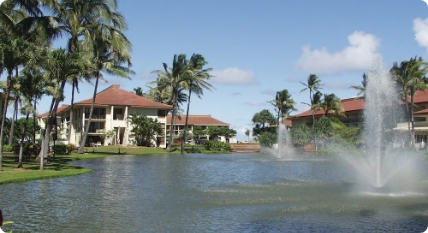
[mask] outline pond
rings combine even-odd
[[[80,161],[75,164],[93,169],[93,173],[77,176],[54,179],[33,181],[20,184],[0,185],[1,208],[6,220],[14,220],[15,224],[6,226],[15,233],[22,232],[385,232],[424,232],[428,225],[428,183],[425,178],[420,184],[422,192],[406,195],[383,194],[379,195],[365,195],[355,192],[353,188],[354,177],[332,157],[300,156],[293,160],[281,160],[264,155],[236,154],[209,155],[201,154],[189,154],[185,155],[155,155],[151,156],[115,155],[97,160]]]

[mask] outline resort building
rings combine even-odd
[[[426,91],[418,91],[414,97],[414,113],[415,139],[416,143],[427,142],[428,128],[428,90]],[[344,99],[340,101],[344,109],[344,113],[346,117],[341,117],[340,120],[346,125],[360,128],[364,126],[364,121],[363,119],[365,104],[363,97],[355,97],[357,98]],[[312,117],[312,113],[314,114],[315,120],[321,117],[325,112],[321,110],[313,111],[309,110],[289,118],[292,120],[292,127],[298,127],[299,125],[304,124],[311,126],[313,122]],[[402,116],[393,130],[399,133],[408,133],[408,124],[404,116]],[[400,103],[404,112],[405,108],[405,104],[402,100]]]
[[[89,127],[89,131],[85,145],[88,146],[115,145],[117,144],[125,146],[135,144],[134,136],[131,131],[132,129],[127,117],[134,113],[143,114],[159,121],[164,132],[162,136],[158,135],[154,145],[165,148],[166,146],[166,114],[168,110],[172,109],[172,106],[156,102],[137,95],[131,92],[121,89],[119,85],[113,85],[99,92],[96,96],[92,118]],[[92,102],[92,98],[77,102],[73,105],[73,122],[70,122],[70,113],[71,109],[70,105],[63,105],[57,109],[57,125],[59,129],[57,139],[67,143],[67,130],[70,123],[71,125],[70,143],[79,146],[84,128],[87,125]],[[48,112],[37,116],[38,122],[42,128],[45,128]]]
[[[230,124],[225,123],[208,115],[189,115],[187,124],[189,129],[188,134],[192,134],[195,126],[201,126],[202,130],[205,130],[213,126],[224,127],[229,128]],[[180,118],[176,117],[174,124],[173,133],[177,138],[183,132],[186,121],[186,116],[181,116]],[[223,142],[236,143],[236,138],[226,138],[222,136],[217,139]],[[170,115],[167,115],[167,133],[169,136],[171,120],[172,119]],[[198,138],[198,140],[203,141],[210,140],[209,135],[203,135]],[[187,143],[195,143],[192,139]]]

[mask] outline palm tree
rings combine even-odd
[[[294,100],[291,97],[291,96],[286,88],[284,90],[276,92],[275,100],[269,101],[275,108],[276,113],[277,111],[277,120],[278,124],[284,121],[284,116],[286,119],[291,112],[296,110],[294,106],[296,104]],[[281,117],[281,122],[280,120]]]
[[[137,87],[133,89],[133,93],[139,96],[144,96],[144,93],[142,88],[141,87]]]
[[[399,87],[401,96],[405,103],[408,120],[408,126],[410,139],[413,146],[415,146],[414,135],[414,119],[413,115],[414,97],[418,89],[419,90],[424,90],[428,88],[427,84],[424,81],[424,77],[427,73],[428,63],[424,62],[421,57],[415,57],[407,61],[402,61],[399,66],[395,61],[390,71],[398,86]],[[410,97],[410,103],[408,102]]]
[[[358,96],[363,95],[363,98],[365,98],[366,93],[366,89],[368,81],[368,77],[365,72],[364,74],[363,72],[363,79],[361,83],[361,86],[350,86],[350,88],[355,89],[359,91],[357,94]]]
[[[343,107],[340,102],[340,98],[338,97],[334,94],[324,94],[324,97],[319,107],[325,112],[324,116],[328,116],[328,113],[332,113],[337,116],[345,116]]]
[[[304,91],[309,90],[310,100],[310,108],[313,109],[314,101],[313,97],[313,93],[318,91],[322,88],[319,87],[322,85],[320,80],[317,75],[313,74],[311,74],[308,76],[307,83],[300,82],[301,84],[305,86],[305,88],[300,91],[300,93]],[[314,117],[314,113],[312,110],[312,119],[313,121],[312,126],[315,121]]]
[[[207,82],[212,76],[208,73],[213,69],[211,68],[204,69],[203,66],[209,63],[205,61],[203,56],[199,54],[193,54],[190,59],[188,63],[189,69],[192,72],[189,72],[190,77],[187,81],[183,83],[186,89],[188,89],[187,102],[186,118],[184,128],[183,136],[181,144],[181,153],[184,153],[184,146],[186,138],[188,121],[190,102],[192,92],[196,94],[200,99],[203,94],[204,89],[211,91],[213,87],[210,83]]]
[[[187,83],[191,76],[191,70],[189,70],[188,62],[186,59],[186,55],[181,54],[179,55],[174,55],[172,66],[170,69],[167,64],[163,62],[164,71],[158,70],[153,72],[157,73],[160,78],[159,83],[162,84],[162,89],[168,89],[171,96],[169,104],[173,106],[171,116],[170,130],[169,141],[166,151],[172,151],[173,135],[173,128],[175,124],[175,118],[179,109],[179,98],[184,88],[183,87],[184,83]]]
[[[64,88],[67,82],[73,77],[77,75],[81,75],[86,69],[86,62],[79,53],[68,53],[63,49],[56,49],[48,53],[48,58],[42,64],[43,69],[46,71],[45,76],[50,82],[51,87],[49,88],[52,99],[47,119],[47,123],[43,135],[42,147],[40,154],[40,169],[43,170],[43,161],[47,154],[49,141],[53,124],[56,128],[57,110],[60,102],[64,101]]]
[[[130,59],[131,43],[120,30],[121,28],[116,29],[107,25],[98,25],[91,33],[93,43],[91,47],[93,52],[92,63],[94,66],[89,75],[95,78],[95,82],[93,96],[87,124],[85,124],[85,128],[78,151],[78,153],[83,153],[85,144],[91,121],[97,93],[98,84],[100,79],[104,80],[102,73],[104,72],[125,78],[131,78],[128,76],[134,72],[128,68],[131,64]],[[127,67],[122,66],[123,63],[128,63]],[[126,25],[124,21],[122,25]]]
[[[126,24],[124,21],[123,16],[116,12],[117,6],[117,2],[115,1],[102,0],[98,1],[72,0],[64,0],[60,2],[52,5],[52,10],[55,17],[59,19],[60,25],[58,30],[64,32],[69,36],[67,42],[67,49],[68,53],[72,53],[84,51],[91,51],[93,48],[92,38],[91,34],[93,33],[95,27],[102,25],[107,26],[116,25],[113,27],[121,28],[121,30],[126,29]],[[71,80],[72,90],[71,89],[72,94],[70,107],[68,131],[67,136],[68,141],[70,141],[71,131],[73,121],[74,101],[74,97],[75,91],[79,92],[78,85],[80,78],[76,76]],[[85,76],[86,80],[89,81],[90,76]]]
[[[18,75],[18,67],[24,65],[28,63],[37,63],[37,57],[35,51],[39,51],[36,45],[19,37],[14,38],[4,34],[0,34],[0,68],[5,68],[7,72],[5,95],[5,102],[2,115],[2,119],[5,119],[7,114],[7,107],[9,99],[15,79],[13,79],[13,72],[16,71],[16,75]],[[4,131],[4,121],[2,121],[0,136],[0,170],[2,170],[3,143]]]

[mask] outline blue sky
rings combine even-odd
[[[360,85],[363,73],[371,67],[373,58],[381,54],[386,68],[390,68],[394,62],[400,62],[415,56],[420,56],[427,61],[428,37],[428,5],[420,0],[331,0],[325,1],[303,0],[248,0],[244,1],[232,0],[183,0],[179,1],[165,0],[118,0],[119,7],[118,11],[124,15],[128,23],[126,34],[133,44],[133,70],[137,73],[129,80],[106,76],[109,83],[100,83],[99,91],[113,84],[118,84],[124,89],[131,91],[136,87],[142,87],[145,92],[149,89],[145,85],[156,78],[152,71],[162,69],[162,63],[171,64],[174,54],[185,54],[189,57],[194,53],[202,54],[209,63],[206,67],[213,68],[211,83],[216,89],[211,92],[205,91],[202,99],[193,98],[190,107],[190,114],[210,115],[215,118],[230,124],[238,132],[237,139],[246,141],[245,128],[252,129],[252,116],[264,109],[268,109],[274,114],[274,107],[267,102],[275,98],[275,92],[287,89],[297,104],[295,114],[307,110],[308,106],[300,103],[309,101],[309,92],[299,93],[305,87],[299,82],[305,82],[311,73],[317,74],[323,84],[322,93],[334,93],[341,98],[351,98],[358,92],[348,87],[352,85]],[[91,84],[85,83],[80,85],[81,91],[76,97],[76,101],[91,98],[94,89]],[[49,101],[45,98],[40,102],[39,111],[48,111]],[[65,104],[69,104],[71,95],[66,94]],[[67,87],[65,92],[69,94],[71,88]]]

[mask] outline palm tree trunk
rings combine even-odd
[[[34,101],[34,103],[33,108],[34,106],[33,117],[33,143],[36,143],[36,129],[35,131],[36,127],[36,109],[37,101],[35,96]]]
[[[11,86],[11,74],[10,72],[7,78],[7,86],[5,96],[5,100],[3,108],[3,113],[1,121],[0,138],[0,171],[4,170],[3,169],[2,167],[3,149],[3,144],[4,130],[4,126],[7,113],[7,109],[8,105],[9,97]]]
[[[26,117],[26,119],[23,128],[21,130],[21,138],[20,142],[19,157],[18,167],[16,168],[23,168],[22,163],[22,157],[24,141],[26,130],[27,124],[28,126],[29,116],[30,112],[27,112]]]
[[[175,92],[174,91],[173,102],[173,106],[170,126],[170,130],[169,141],[168,145],[166,149],[166,151],[170,152],[172,151],[173,135],[173,127],[175,123],[176,108],[177,96]]]
[[[60,101],[57,99],[53,97],[52,99],[51,108],[48,115],[47,122],[44,134],[44,136],[42,144],[42,148],[39,157],[40,155],[40,170],[44,170],[44,158],[48,156],[47,155],[49,148],[50,137],[52,129],[53,124],[55,123],[55,127],[57,127],[57,109]],[[66,83],[66,81],[62,81],[59,91],[62,94]]]
[[[74,103],[74,99],[75,85],[73,80],[72,89],[71,103],[70,110],[69,119],[69,123],[67,131],[67,139],[69,144],[70,144],[71,134],[72,125],[73,119],[73,113]]]
[[[14,130],[14,124],[17,119],[16,120],[18,109],[18,98],[19,97],[15,96],[14,107],[13,115],[11,123],[11,128],[10,128],[8,144],[10,146],[12,146]]]
[[[414,96],[414,91],[412,91],[411,94],[411,100],[409,116],[410,116],[411,129],[411,133],[410,133],[412,145],[416,150],[417,148],[415,143],[414,126],[414,121],[413,112]]]
[[[184,128],[183,137],[181,145],[181,154],[185,153],[184,152],[184,145],[186,140],[187,128],[189,112],[190,104],[191,94],[191,90],[189,89],[188,101],[187,105],[186,118]]]
[[[99,79],[100,74],[98,70],[94,89],[93,97],[90,110],[87,124],[85,126],[84,132],[81,140],[80,145],[78,152],[78,153],[83,154],[85,145],[87,139],[87,135],[89,130],[89,128],[91,121],[92,116],[94,107],[94,105],[96,98],[97,90]]]

